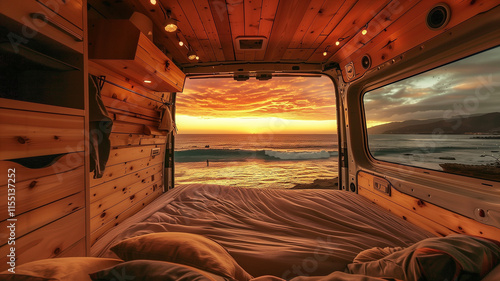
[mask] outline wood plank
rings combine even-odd
[[[255,36],[259,35],[260,21],[261,17],[262,5],[262,0],[244,0],[244,27],[245,31],[244,36]],[[245,61],[253,61],[256,59],[256,55],[257,51],[251,50],[253,51],[245,51],[244,53],[245,57]]]
[[[136,203],[146,198],[150,195],[155,193],[155,191],[163,191],[163,185],[162,181],[159,185],[155,183],[137,192],[131,196],[106,210],[103,211],[98,215],[90,219],[90,227],[91,233],[109,222],[116,220],[119,215],[128,209]]]
[[[226,0],[227,5],[228,9],[229,20],[231,29],[231,34],[233,42],[236,42],[236,37],[244,35],[244,4],[243,0]],[[234,49],[235,59],[237,61],[242,61],[245,59],[243,51],[238,51],[235,45]]]
[[[148,157],[111,166],[107,166],[102,177],[97,179],[90,177],[90,186],[92,187],[102,183],[111,181],[120,177],[135,173],[145,168],[153,166],[162,162],[164,158],[164,151],[154,158]]]
[[[260,21],[259,28],[259,36],[263,36],[269,40],[273,26],[279,2],[279,0],[267,0],[263,1]],[[265,57],[266,49],[261,51],[257,51],[255,55],[255,60],[260,61],[264,60],[264,55]]]
[[[118,110],[111,108],[107,108],[107,110],[111,119],[113,119],[115,114],[137,118],[142,119],[149,121],[156,122],[158,123],[159,122],[159,118],[150,117],[145,115],[143,115],[136,113]]]
[[[365,36],[359,33],[342,42],[345,47],[340,49],[325,58],[329,59],[334,56],[337,57],[341,57],[345,58],[350,56],[357,52],[359,48],[367,44],[371,44],[371,40],[379,35],[383,36],[387,36],[386,29],[387,27],[412,10],[413,7],[418,4],[418,2],[393,0],[382,10],[378,12],[370,22],[368,28],[368,32]],[[412,13],[412,17],[417,16]]]
[[[71,170],[65,172],[57,173],[57,171],[60,167],[65,168],[63,162],[57,162],[51,166],[54,170],[54,174],[49,175],[22,181],[15,181],[15,215],[17,216],[28,211],[50,203],[54,201],[77,193],[84,190],[84,168],[83,163]],[[2,206],[0,213],[0,220],[4,220],[10,217],[6,206],[8,194],[13,192],[4,187],[0,189],[0,198]],[[18,168],[18,164],[12,163],[11,167],[15,167],[16,171],[15,175],[21,176],[23,170]],[[7,183],[7,173],[3,173],[1,176],[3,183]],[[28,172],[30,170],[24,170]]]
[[[317,17],[323,14],[325,6],[325,0],[312,0],[307,8],[307,10],[304,15],[300,22],[299,27],[295,32],[289,44],[288,49],[300,49],[303,45],[308,46],[303,42],[305,36],[311,28],[311,25],[316,18]],[[336,8],[337,4],[329,3],[326,7]]]
[[[402,193],[392,188],[390,197],[374,190],[372,185],[374,176],[363,172],[358,173],[358,193],[397,215],[411,222],[412,223],[438,235],[442,236],[454,233],[461,233],[493,239],[500,237],[500,229],[487,225],[481,223],[417,198]]]
[[[112,129],[112,133],[117,133],[136,134],[143,134],[144,130],[144,126],[143,125],[125,122],[118,121],[114,121],[113,124]]]
[[[225,57],[219,37],[215,23],[212,13],[210,9],[209,0],[195,0],[194,3],[199,16],[204,25],[207,36],[210,41],[211,47],[214,53],[216,61],[225,61]]]
[[[149,109],[158,110],[162,104],[161,100],[167,100],[171,97],[169,93],[152,93],[150,92],[140,85],[109,69],[92,61],[89,61],[89,71],[92,75],[99,76],[105,76],[106,80],[120,86],[134,91],[140,94],[139,95],[108,83],[105,83],[101,91],[101,95],[110,97],[124,101]],[[145,99],[143,96],[149,97]]]
[[[94,61],[99,63],[119,74],[132,80],[146,88],[152,91],[165,92],[175,92],[182,91],[184,83],[185,77],[184,73],[161,51],[142,33],[128,20],[103,20],[94,23],[89,30],[89,58]],[[118,44],[121,48],[115,48]]]
[[[162,163],[158,163],[156,164],[152,164],[144,169],[138,170],[132,173],[128,173],[124,176],[114,178],[113,180],[107,181],[98,185],[91,187],[90,194],[90,203],[94,202],[106,197],[114,194],[118,192],[123,192],[127,191],[127,187],[138,182],[146,181],[147,178],[162,171]]]
[[[108,110],[112,110],[112,109],[120,111],[134,113],[153,118],[155,118],[159,120],[160,116],[160,111],[149,108],[142,107],[136,104],[129,102],[126,100],[124,101],[117,98],[117,95],[116,98],[103,95],[102,100],[104,104]]]
[[[113,149],[110,154],[107,165],[109,166],[130,161],[139,159],[147,157],[151,155],[151,150],[154,148],[160,148],[161,151],[165,148],[158,145],[148,145],[144,146],[125,148]]]
[[[149,135],[139,134],[130,134],[116,133],[112,133],[109,138],[111,143],[111,148],[118,148],[126,146],[148,145],[155,144],[166,144],[166,136]]]
[[[29,111],[51,113],[79,116],[84,116],[85,112],[84,110],[65,107],[50,105],[43,104],[24,101],[13,100],[11,99],[0,98],[0,108],[6,108],[24,110]]]
[[[158,121],[153,121],[139,117],[130,116],[123,114],[118,113],[114,113],[112,119],[115,121],[119,121],[136,124],[141,125],[145,125],[154,127],[158,127],[159,123]]]
[[[145,179],[137,181],[127,186],[112,194],[94,201],[90,205],[90,218],[93,218],[99,215],[101,215],[105,212],[121,202],[129,199],[133,200],[136,194],[142,190],[150,186],[155,190],[159,186],[163,183],[163,172],[161,171],[157,173],[147,177]]]
[[[340,38],[353,37],[355,34],[360,33],[362,28],[372,19],[374,15],[373,11],[379,11],[389,4],[390,0],[379,1],[359,0],[349,11],[349,18],[353,18],[353,21],[341,20],[332,32],[328,34],[328,36],[318,47],[316,44],[311,47],[318,49],[314,53],[307,61],[315,62],[324,61],[325,57],[322,54],[326,47],[331,46],[335,49],[345,45],[340,45],[339,47],[335,46],[335,42]]]
[[[396,56],[409,50],[419,43],[430,39],[439,33],[428,32],[427,27],[420,22],[424,21],[427,12],[433,7],[432,3],[422,1],[413,7],[411,12],[406,16],[401,17],[387,28],[383,36],[376,36],[370,43],[358,50],[349,58],[340,58],[341,69],[350,60],[354,60],[356,69],[363,69],[357,66],[360,61],[362,55],[369,52],[372,59],[372,65],[376,66]],[[447,26],[442,32],[445,32],[462,22],[478,14],[489,10],[499,5],[493,1],[477,0],[472,6],[465,2],[454,2],[449,4],[453,14]]]
[[[244,25],[245,31],[244,36],[255,36],[259,35],[259,31],[261,15],[263,2],[262,0],[244,0]]]
[[[4,109],[0,109],[0,130],[2,133],[0,136],[0,143],[2,143],[2,148],[0,151],[0,160],[20,158],[63,153],[75,152],[84,150],[85,143],[84,138],[84,118],[77,116],[71,116],[18,110]]]
[[[82,257],[86,256],[86,242],[85,238],[80,240],[66,249],[65,251],[61,252],[61,254],[57,255],[57,258],[68,257]]]
[[[162,189],[160,188],[147,197],[139,201],[134,205],[130,207],[118,215],[113,218],[113,219],[91,233],[90,244],[92,245],[105,233],[122,222],[129,217],[140,211],[142,209],[163,193]]]
[[[296,20],[302,18],[306,12],[311,0],[292,0],[288,1],[280,1],[279,3],[275,21],[268,44],[268,45],[264,59],[273,61],[280,60],[288,47],[295,33],[299,26],[300,21]]]
[[[0,161],[0,168],[2,171],[6,171],[10,168],[15,169],[16,175],[16,182],[18,183],[29,180],[33,180],[37,178],[48,176],[52,175],[56,173],[62,173],[70,171],[75,169],[83,165],[85,156],[83,152],[76,153],[71,153],[63,155],[56,159],[54,159],[55,163],[46,167],[35,169],[31,169],[14,162],[8,161]],[[2,180],[0,183],[0,189],[4,189],[7,188],[7,180]]]
[[[15,217],[19,223],[16,224],[16,237],[21,237],[28,233],[46,225],[62,217],[81,209],[85,207],[85,195],[83,190],[78,193],[33,210]],[[0,229],[7,229],[7,227],[11,222],[6,220],[0,221]],[[7,233],[2,232],[6,236],[0,235],[0,245],[5,245],[7,242]]]
[[[209,2],[210,8],[214,22],[216,27],[216,31],[218,35],[221,45],[224,56],[224,60],[229,61],[235,60],[233,41],[231,33],[231,27],[229,21],[229,17],[227,3],[223,0],[213,0]]]
[[[202,49],[204,54],[202,55],[202,51],[195,48],[196,52],[204,62],[216,61],[216,58],[208,37],[204,24],[202,21],[192,0],[178,0],[177,2],[182,10],[182,12],[185,16],[187,18],[188,22],[191,27],[194,34]],[[181,27],[179,22],[179,26],[185,36],[184,28]],[[192,41],[188,39],[189,43]]]
[[[15,244],[16,264],[19,265],[36,260],[55,257],[82,239],[85,234],[85,210],[80,210],[53,222],[46,226],[17,239]],[[4,270],[8,267],[7,262],[8,258],[7,256],[10,252],[11,245],[6,245],[0,248],[0,270]],[[15,224],[20,224],[23,222],[19,221]]]

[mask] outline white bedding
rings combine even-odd
[[[100,239],[92,248],[92,255],[106,257],[115,256],[108,250],[111,246],[124,239],[148,233],[166,231],[186,232],[204,235],[216,241],[224,247],[246,271],[255,277],[268,274],[287,279],[297,275],[308,276],[315,276],[327,275],[336,270],[343,271],[360,251],[374,247],[405,247],[433,235],[382,209],[360,195],[338,190],[294,190],[248,189],[213,185],[194,184],[180,186],[164,194],[143,210],[116,227]]]

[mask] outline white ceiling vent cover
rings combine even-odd
[[[235,39],[235,45],[237,50],[240,51],[256,51],[265,50],[267,46],[267,42],[268,42],[267,38],[262,36],[240,36]]]

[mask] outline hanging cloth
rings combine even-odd
[[[111,147],[109,138],[112,128],[113,121],[108,115],[108,113],[102,101],[100,92],[102,88],[99,83],[97,77],[90,75],[89,80],[89,122],[90,158],[90,171],[94,173],[94,178],[101,178],[104,172],[105,167],[109,157]]]
[[[170,132],[174,132],[174,134],[176,133],[176,129],[171,112],[168,106],[164,104],[161,108],[160,125],[159,123],[158,129]]]

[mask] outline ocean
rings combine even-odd
[[[316,179],[332,179],[338,176],[338,150],[337,135],[267,135],[263,134],[249,135],[195,135],[181,134],[176,136],[176,184],[197,183],[204,183],[256,188],[290,188],[297,184],[310,184]],[[382,135],[369,135],[369,147],[373,156],[381,160],[437,170],[443,170],[438,164],[447,163],[454,163],[478,165],[495,163],[495,158],[500,157],[500,140],[483,138],[485,136],[459,135],[405,135],[384,134]]]
[[[390,162],[399,163],[417,167],[421,167],[436,170],[443,170],[438,164],[450,163],[474,165],[482,165],[495,163],[495,158],[500,157],[500,136],[486,135],[445,135],[409,134],[380,134],[378,135],[369,135],[369,145],[372,155],[377,159],[384,160]]]
[[[304,184],[311,183],[316,179],[331,179],[337,177],[338,163],[337,164],[338,154],[337,135],[316,134],[312,135],[298,134],[254,134],[250,135],[232,134],[205,135],[185,134],[176,135],[175,167],[176,184],[204,183],[256,188],[290,188],[297,184]]]

